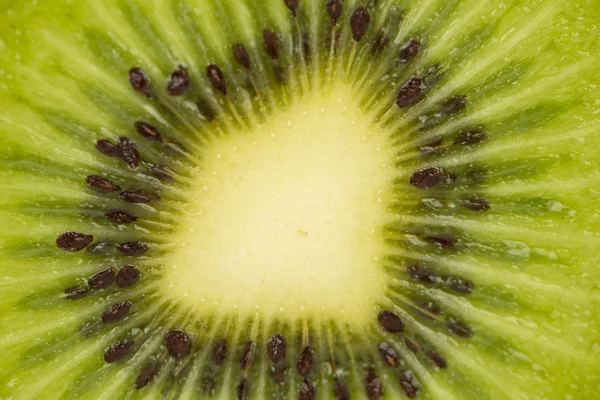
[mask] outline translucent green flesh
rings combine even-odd
[[[362,3],[345,1],[336,56],[329,68],[329,21],[322,0],[301,0],[298,21],[310,39],[310,63],[306,74],[294,56],[290,38],[296,28],[283,2],[189,1],[112,1],[20,3],[0,15],[0,190],[0,226],[4,227],[0,240],[0,349],[0,398],[197,398],[208,375],[216,380],[216,396],[233,399],[243,374],[238,363],[245,342],[256,340],[257,352],[247,374],[253,398],[296,398],[301,380],[294,363],[307,340],[315,350],[316,366],[310,377],[320,398],[333,398],[334,375],[344,381],[355,399],[365,395],[364,380],[371,366],[381,379],[385,398],[405,397],[396,374],[412,370],[420,384],[420,399],[592,399],[600,388],[599,284],[599,140],[600,90],[598,7],[594,1],[381,1],[370,9],[373,23],[353,55],[349,16]],[[196,170],[208,146],[222,133],[236,134],[262,126],[264,116],[254,92],[244,89],[245,73],[231,57],[231,43],[245,43],[253,61],[252,73],[270,116],[304,100],[316,88],[326,94],[340,82],[353,91],[362,110],[389,138],[396,153],[390,223],[382,228],[389,251],[383,258],[389,285],[376,301],[372,319],[333,317],[326,321],[231,312],[216,314],[209,306],[176,302],[164,292],[165,264],[193,198]],[[63,231],[93,233],[96,239],[114,242],[145,240],[152,250],[141,259],[58,251],[54,239]],[[95,140],[132,136],[145,160],[168,165],[178,175],[174,183],[162,183],[94,150]],[[137,286],[124,290],[110,289],[77,301],[65,301],[62,292],[104,268],[134,263],[144,274]],[[432,166],[442,167],[461,178],[475,170],[487,171],[485,181],[424,190],[409,185],[410,173]],[[125,204],[117,197],[94,193],[83,178],[98,173],[122,185],[161,194],[160,201],[144,205]],[[437,64],[443,73],[422,103],[402,110],[393,104],[400,86]],[[454,276],[471,281],[476,289],[469,296],[409,279],[406,268],[421,262],[439,276]],[[288,338],[287,371],[284,386],[273,385],[265,344],[275,332]],[[450,146],[440,154],[421,155],[419,148],[440,136],[448,146],[458,132],[484,126],[488,139],[474,146]],[[132,128],[135,120],[146,120],[190,151],[187,159],[139,137]],[[291,78],[285,87],[278,83],[262,43],[262,30],[268,27],[278,32],[282,41],[281,64]],[[163,336],[171,328],[193,333],[194,353],[181,361],[166,355]],[[468,97],[468,108],[422,132],[418,117],[435,115],[447,100],[460,94]],[[126,74],[133,65],[146,69],[162,101],[150,101],[131,89]],[[179,63],[189,67],[192,87],[182,98],[169,98],[163,91],[169,76]],[[225,74],[237,118],[226,101],[211,87],[204,70],[208,63],[217,63]],[[119,364],[105,364],[101,355],[113,340],[135,339],[134,354]],[[408,326],[404,334],[387,334],[377,324],[378,307],[394,310]],[[108,306],[127,299],[135,304],[126,320],[106,327],[98,318]],[[416,36],[424,43],[421,54],[406,66],[394,67],[399,47]],[[422,352],[413,354],[402,341],[406,336],[442,354],[449,367],[440,371]],[[150,359],[162,364],[160,375],[145,389],[134,390],[135,378]],[[383,340],[395,347],[405,363],[393,371],[379,356],[376,346]],[[208,360],[213,342],[226,337],[230,351],[224,366],[214,368]],[[115,226],[101,215],[108,209],[124,209],[143,219],[133,224]],[[460,242],[455,249],[438,249],[422,240],[424,236],[451,232]],[[199,116],[193,103],[201,96],[217,110],[219,130]],[[459,319],[474,329],[474,338],[464,340],[447,331],[447,318]],[[491,202],[491,210],[477,213],[460,206],[459,200],[474,194]],[[388,49],[378,57],[369,48],[380,28],[393,38]],[[432,301],[442,309],[442,316],[426,317],[415,306]],[[365,321],[361,328],[346,326],[347,320]]]

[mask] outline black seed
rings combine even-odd
[[[136,379],[135,384],[135,389],[140,389],[150,384],[159,371],[159,366],[155,364],[150,364],[146,366],[141,372]]]
[[[213,64],[207,65],[206,72],[208,77],[213,87],[224,95],[227,95],[227,89],[224,75],[217,65]]]
[[[314,350],[308,346],[303,349],[297,361],[296,366],[298,373],[303,376],[307,376],[311,372],[314,362]]]
[[[299,390],[299,400],[314,400],[315,398],[315,390],[313,385],[311,381],[307,379],[303,379],[305,380],[301,383]]]
[[[416,265],[414,266],[408,266],[407,271],[409,276],[412,280],[425,283],[434,283],[436,280],[436,276],[428,268]]]
[[[403,372],[400,376],[400,383],[408,398],[412,398],[416,397],[419,389],[418,382],[411,371],[408,370]]]
[[[200,113],[205,119],[209,121],[213,121],[216,117],[216,113],[215,112],[207,101],[203,99],[198,99],[196,103],[197,108]]]
[[[391,311],[387,310],[382,310],[378,316],[378,322],[383,328],[389,332],[394,333],[401,332],[404,330],[405,326],[401,320],[398,315],[397,315]]]
[[[437,366],[442,369],[446,369],[447,367],[447,361],[439,354],[434,350],[430,349],[429,349],[425,351],[425,353],[429,359],[431,359],[435,364]]]
[[[204,393],[210,396],[211,395],[215,393],[216,389],[216,382],[214,378],[209,376],[207,376],[203,379],[203,383],[202,388]]]
[[[155,177],[161,181],[171,181],[175,180],[173,175],[174,173],[169,167],[160,165],[149,165],[151,174]]]
[[[373,41],[373,44],[371,50],[374,55],[377,55],[382,53],[388,46],[390,39],[385,30],[381,29],[377,34]]]
[[[461,95],[452,98],[442,105],[442,109],[445,114],[451,115],[457,113],[466,107],[468,103],[467,96]]]
[[[237,399],[240,400],[247,400],[249,395],[249,388],[250,390],[248,379],[244,378],[237,387]]]
[[[274,367],[272,374],[272,379],[274,383],[280,384],[284,382],[285,380],[285,374],[286,370],[285,366],[280,366],[278,367]]]
[[[332,24],[336,24],[341,15],[343,10],[343,6],[341,0],[327,0],[326,4],[327,10],[332,22]]]
[[[440,248],[446,249],[454,247],[458,242],[457,238],[451,235],[447,234],[440,234],[436,235],[427,236],[423,238],[426,242],[430,243]]]
[[[91,187],[100,191],[104,193],[111,193],[120,190],[120,187],[108,180],[95,175],[91,175],[86,177],[86,183]]]
[[[369,28],[371,20],[368,10],[363,7],[358,7],[353,13],[350,20],[351,24],[351,28],[353,35],[353,39],[357,42],[361,40],[366,33]]]
[[[132,341],[127,341],[125,342],[116,342],[110,345],[110,347],[105,351],[104,355],[104,359],[106,363],[112,363],[117,362],[121,360],[127,356],[131,352],[134,342]]]
[[[82,298],[86,296],[90,291],[89,287],[85,287],[75,286],[76,287],[71,287],[64,290],[65,298],[69,300],[77,300]]]
[[[241,43],[237,43],[232,46],[233,51],[233,55],[237,62],[244,68],[250,70],[251,66],[251,60],[249,55],[244,45],[240,44]]]
[[[284,0],[285,4],[290,10],[291,11],[293,16],[295,17],[296,15],[297,9],[299,5],[299,0]]]
[[[267,350],[269,358],[274,362],[272,363],[277,363],[285,359],[287,343],[284,337],[278,334],[272,337],[269,341],[267,346]]]
[[[140,161],[140,156],[137,150],[135,142],[130,139],[126,137],[120,137],[118,140],[119,158],[127,164],[129,168],[134,169],[138,168]]]
[[[127,242],[119,244],[117,248],[121,254],[128,256],[139,256],[145,254],[148,250],[148,245],[145,243],[137,241],[130,241],[132,242]]]
[[[105,214],[106,217],[112,222],[121,224],[125,224],[129,223],[134,222],[138,219],[134,216],[127,213],[123,211],[110,211]]]
[[[422,98],[423,90],[426,89],[422,79],[417,77],[413,77],[401,88],[399,92],[396,100],[396,104],[401,108],[411,106],[419,102]]]
[[[446,174],[442,168],[434,167],[412,173],[410,177],[410,184],[415,187],[421,189],[427,189],[432,188],[444,182],[448,182],[450,180],[448,174]]]
[[[447,324],[449,330],[456,335],[460,337],[469,339],[473,337],[474,333],[470,327],[464,323],[460,321],[450,319]]]
[[[240,360],[240,366],[242,370],[246,370],[249,366],[254,356],[255,344],[253,341],[249,341],[245,346],[242,352],[242,354]]]
[[[132,87],[138,92],[144,94],[149,99],[152,95],[152,90],[149,78],[145,71],[139,67],[135,67],[130,69],[129,74],[129,80]]]
[[[476,212],[486,211],[491,208],[489,201],[485,199],[481,198],[473,197],[468,198],[459,200],[459,204],[472,211],[478,211]]]
[[[124,266],[120,268],[120,269],[116,277],[115,282],[119,288],[124,288],[129,287],[135,285],[139,281],[140,277],[140,271],[136,267],[132,266]]]
[[[168,83],[167,88],[167,94],[171,96],[180,96],[188,90],[189,86],[189,74],[188,69],[181,65],[180,64],[172,74]]]
[[[334,387],[334,391],[335,399],[338,400],[350,400],[350,393],[348,387],[343,382],[336,378],[335,380]]]
[[[273,31],[269,29],[265,29],[263,32],[263,44],[266,51],[269,56],[274,60],[278,60],[279,56],[279,44],[278,39],[276,35]]]
[[[214,365],[219,366],[223,364],[226,358],[227,354],[227,344],[226,340],[219,340],[214,346],[211,353],[211,360]]]
[[[125,342],[115,342],[111,344],[109,348],[105,351],[104,356],[104,360],[108,363],[112,363],[119,362],[130,354],[135,341],[129,340]]]
[[[116,268],[109,268],[95,274],[90,278],[88,280],[88,284],[91,289],[94,290],[107,289],[115,280]]]
[[[460,133],[454,140],[452,144],[459,145],[473,145],[481,142],[487,137],[487,132],[482,130],[474,130],[472,131],[468,131]]]
[[[470,294],[474,291],[474,286],[472,282],[456,277],[449,277],[446,282],[449,288],[454,291],[460,293],[466,294]]]
[[[369,369],[365,382],[365,387],[368,399],[371,400],[380,400],[382,393],[382,388],[381,381],[375,374],[374,369]]]
[[[134,126],[139,135],[149,140],[162,142],[163,138],[160,133],[158,129],[152,125],[146,122],[142,121],[135,121]]]
[[[105,323],[109,323],[118,321],[125,317],[129,312],[131,308],[132,304],[130,301],[123,301],[123,302],[111,305],[102,315],[102,321]]]
[[[383,342],[378,345],[378,350],[380,354],[384,360],[390,367],[395,368],[399,365],[400,359],[398,354],[396,350],[388,344]]]
[[[170,331],[165,335],[165,341],[168,353],[175,358],[182,358],[188,356],[190,353],[192,345],[192,340],[191,336],[182,331],[178,330]]]
[[[93,235],[88,235],[76,232],[65,232],[58,236],[55,242],[58,248],[62,250],[72,252],[76,252],[81,250],[88,246],[93,240]]]
[[[114,144],[108,140],[105,139],[101,139],[96,142],[95,146],[98,151],[105,155],[113,157],[117,157],[118,155],[118,147]]]
[[[398,61],[399,64],[407,64],[417,56],[419,52],[421,46],[421,42],[417,39],[413,39],[403,45],[400,50]]]
[[[151,201],[151,198],[147,195],[141,192],[141,191],[132,190],[128,190],[127,191],[123,191],[120,195],[121,199],[127,202],[134,203],[147,203]]]

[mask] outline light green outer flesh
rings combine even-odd
[[[481,253],[445,257],[440,263],[488,290],[496,290],[533,308],[501,310],[484,295],[464,300],[433,292],[459,316],[497,334],[499,345],[510,343],[523,351],[524,364],[538,369],[506,370],[501,353],[485,342],[459,342],[431,332],[431,339],[445,354],[453,368],[447,373],[422,371],[425,398],[460,398],[458,386],[468,384],[479,386],[467,398],[593,399],[598,394],[600,361],[599,316],[600,303],[599,176],[600,61],[599,8],[596,1],[505,1],[492,5],[477,1],[462,1],[459,8],[466,14],[452,15],[447,22],[433,14],[445,1],[402,2],[408,12],[401,31],[408,37],[426,26],[430,31],[430,61],[443,59],[447,51],[477,29],[493,25],[495,46],[482,46],[451,69],[450,83],[431,95],[455,92],[453,84],[469,95],[506,61],[524,59],[532,70],[513,87],[504,87],[472,105],[467,121],[493,123],[513,114],[511,110],[555,102],[568,104],[568,112],[559,113],[549,123],[525,132],[497,134],[480,150],[443,159],[442,166],[462,165],[479,160],[491,164],[518,166],[524,162],[540,162],[544,173],[525,180],[500,177],[485,191],[498,210],[486,215],[452,216],[428,221],[461,228],[492,252],[513,252],[508,261]],[[13,255],[25,243],[52,243],[60,230],[85,228],[88,223],[74,216],[44,221],[27,212],[31,201],[50,199],[58,205],[76,205],[88,199],[79,178],[102,165],[89,149],[102,127],[116,134],[125,128],[110,108],[97,107],[61,69],[81,68],[80,82],[97,82],[136,113],[140,112],[145,100],[131,91],[123,77],[130,64],[119,66],[118,72],[94,68],[95,59],[83,44],[79,24],[114,33],[135,52],[129,58],[164,77],[178,61],[201,68],[209,59],[222,65],[230,62],[228,45],[234,40],[213,29],[220,22],[212,21],[199,25],[211,39],[205,54],[196,54],[180,36],[164,2],[143,3],[142,8],[156,8],[147,15],[154,22],[157,36],[178,44],[171,49],[172,59],[157,59],[110,10],[112,3],[47,1],[35,6],[28,2],[3,6],[0,22],[0,141],[4,150],[0,158],[0,189],[8,195],[0,199],[1,248],[8,254],[1,259],[0,298],[0,346],[4,355],[0,361],[0,396],[18,398],[72,398],[71,388],[77,385],[87,398],[113,397],[131,389],[137,358],[125,366],[103,366],[99,356],[113,334],[104,335],[97,343],[82,341],[62,342],[48,362],[14,376],[28,362],[23,356],[32,348],[74,330],[104,307],[84,302],[47,312],[46,308],[19,310],[22,294],[48,291],[47,279],[62,285],[98,269],[81,256],[52,255],[46,262]],[[68,136],[43,122],[35,111],[43,107],[87,125],[89,140]],[[288,32],[287,13],[280,1],[270,0],[264,3],[272,12],[263,17],[283,32]],[[251,24],[233,24],[235,39],[257,39],[258,28]],[[489,10],[504,5],[514,8],[497,24]],[[541,215],[527,214],[527,203],[546,198]],[[423,222],[434,217],[401,215],[399,225]],[[107,227],[93,230],[97,236],[128,237]],[[424,254],[400,248],[397,255],[418,258]],[[234,1],[215,8],[235,15]],[[195,7],[206,10],[215,9],[211,2],[197,1]],[[89,381],[79,382],[82,376],[100,367]],[[396,286],[400,295],[407,284],[399,279]],[[396,386],[386,396],[402,396]],[[509,212],[514,207],[524,212],[518,217]],[[44,169],[34,171],[25,159]],[[109,390],[96,382],[111,381]],[[406,121],[399,118],[395,123],[400,129]],[[384,383],[391,387],[393,378],[384,378]],[[178,197],[167,201],[176,206]],[[399,135],[399,150],[405,143]],[[531,8],[531,17],[522,8]],[[358,383],[352,390],[361,393]]]

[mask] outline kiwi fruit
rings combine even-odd
[[[0,314],[0,399],[406,399],[595,399],[600,388],[600,24],[600,9],[596,0],[262,0],[50,0],[27,0],[0,5],[0,224]]]

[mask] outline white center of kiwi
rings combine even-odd
[[[394,177],[393,156],[388,134],[372,124],[372,119],[360,111],[351,92],[342,87],[330,91],[306,96],[268,118],[266,123],[216,139],[205,148],[193,191],[190,196],[189,211],[182,219],[176,249],[167,261],[167,273],[164,280],[167,293],[199,309],[221,313],[229,310],[244,314],[258,312],[288,318],[300,318],[309,314],[314,318],[346,315],[348,320],[360,323],[373,318],[373,307],[385,291],[386,283],[383,267],[386,245],[383,238],[383,228],[391,216],[387,209],[391,200],[391,183]]]

